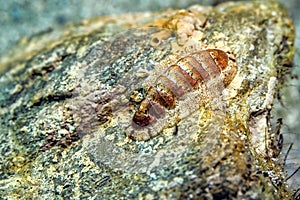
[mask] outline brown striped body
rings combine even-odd
[[[134,140],[146,140],[157,135],[159,133],[151,133],[146,128],[158,122],[159,118],[164,116],[167,110],[171,110],[175,108],[177,103],[183,95],[193,90],[197,90],[202,85],[211,80],[219,76],[223,73],[222,83],[224,87],[230,84],[236,73],[237,69],[235,68],[227,69],[229,60],[228,56],[224,51],[216,49],[209,49],[205,50],[202,50],[188,55],[180,59],[174,64],[167,68],[164,74],[160,75],[156,80],[154,85],[149,87],[144,98],[140,104],[132,119],[132,125],[135,129],[140,130],[145,129],[146,133],[142,136],[137,134],[142,134],[144,133],[132,131],[127,135]]]

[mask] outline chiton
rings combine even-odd
[[[130,127],[127,128],[126,133],[128,137],[134,140],[148,140],[158,135],[172,120],[178,122],[183,118],[200,107],[202,99],[209,98],[209,92],[206,90],[220,90],[216,88],[220,88],[224,89],[231,83],[237,72],[237,67],[227,53],[219,49],[205,49],[192,53],[180,58],[175,62],[169,66],[167,66],[165,71],[156,77],[154,82],[155,83],[144,89],[145,93],[141,99],[132,118]],[[181,114],[178,113],[180,109]]]

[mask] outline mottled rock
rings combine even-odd
[[[3,196],[14,198],[83,198],[92,197],[108,199],[158,199],[279,199],[291,197],[291,193],[286,186],[282,166],[277,158],[281,148],[279,132],[271,129],[270,122],[272,106],[275,97],[291,71],[293,52],[294,31],[292,22],[283,8],[275,2],[241,2],[221,4],[216,7],[204,7],[196,5],[186,10],[168,10],[164,12],[104,17],[88,20],[76,25],[63,28],[31,38],[25,38],[16,50],[1,60],[0,114],[1,118],[1,160],[0,189]],[[225,71],[218,76],[210,76],[209,80],[200,84],[199,89],[186,89],[183,98],[176,96],[176,109],[165,109],[166,115],[157,117],[150,134],[156,131],[154,137],[131,138],[133,116],[150,87],[155,86],[174,64],[178,64],[179,60],[199,51],[209,49],[218,49],[228,54],[228,66],[237,67],[237,73],[232,81],[222,82]],[[140,134],[147,130],[139,128]],[[198,62],[205,64],[209,61]],[[213,66],[208,65],[207,70]]]

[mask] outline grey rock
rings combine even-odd
[[[20,198],[72,198],[137,199],[205,199],[275,199],[290,198],[292,194],[285,182],[281,164],[277,157],[281,149],[277,139],[281,137],[270,125],[271,111],[275,96],[291,73],[294,50],[294,30],[292,22],[285,11],[279,4],[272,2],[240,2],[220,4],[216,7],[204,7],[196,5],[187,10],[169,10],[156,13],[132,14],[96,18],[24,39],[16,49],[1,58],[0,72],[1,156],[0,188],[2,196]],[[157,135],[140,141],[130,140],[128,131],[131,126],[133,114],[138,107],[138,95],[143,96],[149,87],[156,84],[159,76],[180,59],[206,49],[220,49],[230,56],[229,66],[237,66],[237,73],[228,86],[217,77],[200,86],[202,89],[186,92],[186,100],[178,100],[179,110],[167,110],[167,122],[157,129]],[[198,93],[203,99],[196,98]]]

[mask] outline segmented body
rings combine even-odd
[[[194,110],[198,108],[198,106],[191,107],[189,104],[194,104],[199,105],[198,101],[201,101],[201,98],[205,98],[204,93],[205,88],[208,82],[218,81],[217,86],[221,84],[221,88],[227,87],[235,76],[237,71],[236,65],[229,67],[229,58],[226,52],[218,49],[208,49],[195,52],[177,60],[176,62],[167,68],[167,70],[157,77],[154,85],[152,85],[148,88],[144,98],[141,101],[136,111],[133,116],[131,126],[127,131],[127,135],[134,140],[147,140],[158,135],[161,130],[168,124],[169,119],[179,111],[175,108],[180,104],[180,110],[187,108],[188,112],[184,115],[179,116],[177,121],[180,121],[181,118],[189,114]],[[193,91],[195,95],[186,95]],[[216,88],[208,88],[212,90]]]

